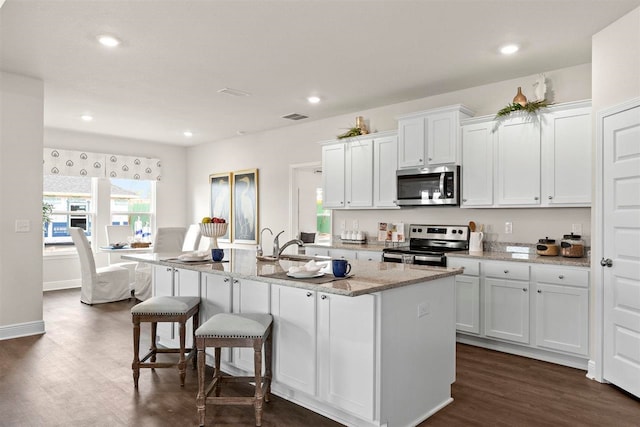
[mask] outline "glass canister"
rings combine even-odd
[[[561,249],[561,255],[564,257],[569,257],[578,258],[584,256],[584,241],[582,240],[580,235],[576,235],[572,233],[568,235],[564,235],[560,245]]]

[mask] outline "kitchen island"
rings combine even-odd
[[[188,263],[174,259],[176,254],[127,255],[122,258],[152,264],[154,295],[201,296],[201,322],[220,312],[270,312],[274,318],[274,357],[272,390],[275,394],[344,424],[358,426],[414,426],[451,402],[451,385],[455,380],[455,277],[462,269],[424,267],[413,265],[352,261],[352,277],[316,284],[304,279],[290,279],[283,274],[292,266],[301,266],[304,261],[282,260],[271,262],[256,261],[255,250],[225,249],[225,259],[220,263]],[[253,353],[247,349],[234,349],[222,353],[223,370],[236,375],[245,375],[253,370]],[[161,345],[174,345],[178,333],[170,324],[157,326]]]

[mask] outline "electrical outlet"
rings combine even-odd
[[[15,232],[17,233],[30,232],[30,220],[25,219],[15,220]]]
[[[505,234],[512,234],[513,230],[512,222],[505,222],[505,231],[504,229]]]
[[[418,305],[418,312],[417,314],[418,318],[423,317],[429,314],[430,312],[429,302],[423,302]]]
[[[578,235],[582,235],[582,224],[572,224],[572,233]]]
[[[352,225],[353,225],[353,229],[355,230],[359,230],[359,224],[358,220],[353,220]]]

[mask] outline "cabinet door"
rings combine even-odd
[[[460,331],[468,332],[480,334],[480,286],[479,277],[475,277],[462,275],[458,275],[455,279],[456,295],[456,329]]]
[[[451,164],[456,162],[456,155],[459,126],[457,112],[448,112],[446,113],[435,114],[427,116],[427,129],[428,133],[427,140],[427,163],[430,165]]]
[[[543,154],[542,165],[543,202],[550,206],[591,206],[591,107],[556,112],[545,114],[542,131]]]
[[[322,147],[322,165],[323,171],[322,175],[323,187],[323,206],[326,208],[344,208],[345,194],[345,143],[337,143],[339,144],[326,145]]]
[[[505,120],[498,128],[497,133],[498,174],[497,179],[497,204],[505,206],[526,205],[540,205],[540,152],[541,148],[540,135],[540,128],[537,121],[530,121],[523,119]]]
[[[494,142],[492,130],[495,122],[486,122],[478,124],[466,125],[462,129],[462,207],[489,206],[493,205]]]
[[[536,332],[536,345],[542,347],[588,356],[588,290],[584,288],[537,283],[536,288],[535,324]]]
[[[228,313],[232,312],[232,294],[231,279],[227,276],[203,273],[201,276],[201,297],[200,318],[202,324],[215,315],[221,313]],[[221,360],[228,363],[231,359],[231,353],[229,348],[223,348],[221,355]],[[213,360],[213,349],[207,349],[207,352]]]
[[[272,313],[274,317],[274,381],[302,391],[311,395],[316,395],[316,292],[284,286],[272,285]]]
[[[425,144],[427,131],[426,128],[426,121],[424,117],[418,117],[399,120],[398,127],[398,166],[400,169],[405,168],[411,168],[425,165]]]
[[[374,413],[375,385],[375,295],[363,295],[356,297],[349,297],[319,293],[318,308],[318,368],[319,394],[320,398],[339,408],[368,419],[373,419]]]
[[[345,187],[347,192],[346,197],[346,207],[371,207],[373,204],[373,139],[351,141],[347,147],[347,153],[346,157],[347,163],[346,170],[347,182]]]
[[[176,296],[200,296],[200,277],[199,272],[191,270],[179,269],[174,269],[174,291]],[[185,342],[186,348],[190,348],[193,344],[193,323],[192,319],[188,319],[186,326]],[[176,342],[179,346],[179,323],[173,323],[173,335]]]
[[[374,155],[373,186],[374,194],[373,201],[373,205],[377,207],[395,207],[397,198],[396,194],[397,190],[396,183],[396,171],[398,167],[397,157],[398,149],[397,136],[383,137],[374,139]]]
[[[529,343],[529,282],[489,278],[485,278],[484,284],[485,300],[485,336],[492,337],[523,343]]]
[[[306,247],[305,250],[306,254],[312,256],[329,256],[329,249],[325,248],[315,247]]]
[[[378,251],[357,251],[356,256],[356,260],[371,261],[382,262],[382,252]]]
[[[174,269],[170,267],[152,265],[153,295],[156,296],[174,296]],[[159,322],[157,325],[157,336],[158,344],[168,347],[173,347],[178,343],[174,341],[174,330],[173,323],[163,322]]]
[[[270,313],[270,285],[267,283],[244,279],[233,279],[233,312],[238,313]],[[253,372],[254,368],[254,353],[253,349],[247,348],[233,348],[233,362],[235,366],[249,372]]]

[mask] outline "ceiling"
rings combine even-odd
[[[308,0],[270,1],[208,1],[6,0],[0,11],[0,68],[4,71],[43,79],[45,88],[45,126],[181,145],[195,145],[338,115],[584,63],[591,62],[591,36],[640,4],[640,0],[566,0],[544,1],[511,0],[335,1]],[[96,43],[96,35],[109,33],[123,40],[118,48],[106,48]],[[508,42],[521,44],[521,51],[511,56],[500,55],[497,48]],[[250,96],[230,96],[217,92],[226,87],[248,92]],[[309,118],[297,123],[280,117],[290,113],[306,114]],[[305,98],[317,94],[323,102],[311,106]],[[89,112],[95,119],[86,123],[79,117]],[[186,129],[193,131],[191,139],[182,135]]]

